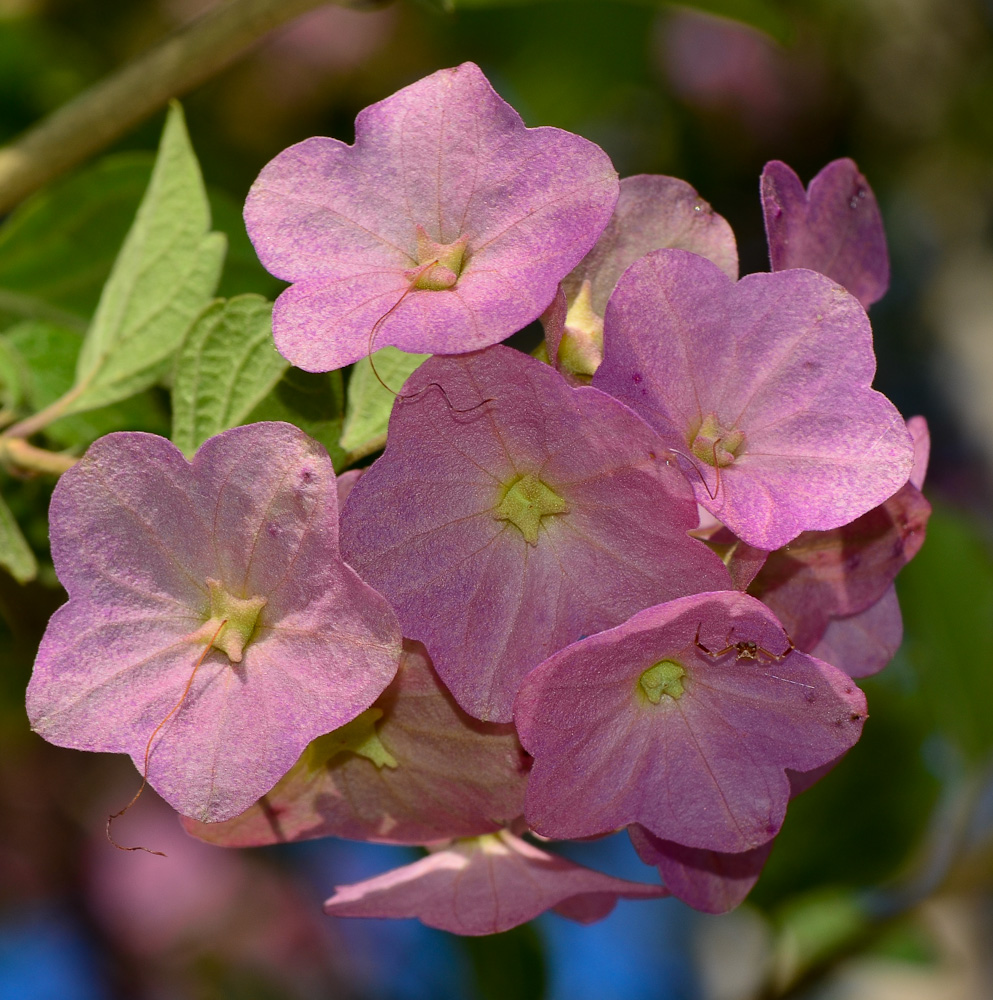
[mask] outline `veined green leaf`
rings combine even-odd
[[[173,413],[173,442],[189,456],[209,437],[242,423],[255,406],[272,390],[289,365],[276,351],[271,334],[272,304],[260,296],[248,294],[212,303],[195,320],[178,355],[172,389]]]
[[[4,332],[3,338],[14,350],[23,367],[22,399],[21,408],[28,413],[42,410],[66,394],[73,385],[77,359],[83,339],[78,333],[55,324],[39,321],[29,321],[15,325]],[[43,429],[49,446],[58,449],[69,448],[80,454],[95,438],[114,431],[126,429],[168,434],[169,422],[165,398],[152,389],[143,393],[109,405],[55,420]]]
[[[126,398],[150,386],[163,374],[191,323],[211,297],[219,280],[226,244],[223,234],[209,232],[210,212],[201,174],[178,103],[170,108],[152,176],[134,222],[117,257],[80,352],[72,401],[65,412],[80,412]]]
[[[345,418],[340,443],[346,451],[358,456],[369,454],[383,446],[393,403],[403,384],[413,371],[430,356],[425,354],[409,354],[392,347],[384,347],[372,355],[378,380],[368,357],[355,364],[351,372]],[[394,391],[388,391],[382,383]]]
[[[35,557],[6,503],[0,497],[0,564],[20,583],[27,583],[37,575],[38,565]]]

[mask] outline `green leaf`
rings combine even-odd
[[[27,583],[37,575],[38,565],[35,557],[6,503],[0,497],[0,565],[4,568],[20,583]]]
[[[64,395],[73,385],[77,359],[83,341],[78,333],[55,324],[43,322],[24,322],[9,329],[2,338],[15,350],[23,365],[23,406],[30,412],[41,410]],[[56,420],[46,426],[43,432],[50,445],[59,448],[70,448],[79,453],[98,437],[113,431],[125,429],[167,434],[169,427],[164,394],[154,389],[125,400],[81,414],[76,414]]]
[[[345,453],[338,443],[341,432],[344,400],[344,388],[340,370],[324,373],[310,373],[290,366],[272,392],[244,419],[246,423],[258,421],[285,421],[294,424],[321,443],[328,451],[337,472],[344,467]]]
[[[24,398],[25,388],[25,382],[28,374],[24,360],[10,341],[6,336],[0,336],[0,408],[10,410],[17,410]]]
[[[191,323],[211,297],[219,279],[226,243],[223,234],[210,232],[210,211],[198,163],[190,143],[179,104],[170,107],[152,176],[134,222],[117,257],[80,352],[72,401],[65,412],[80,412],[130,397],[153,384],[163,373]]]
[[[242,423],[251,411],[269,394],[289,366],[276,350],[271,335],[272,304],[259,296],[250,294],[211,303],[194,322],[178,356],[172,388],[173,414],[172,441],[189,456],[209,437]]]
[[[993,726],[990,722],[989,706],[993,703],[993,559],[987,537],[970,517],[937,504],[928,525],[927,538],[918,556],[902,571],[897,583],[905,624],[905,650],[916,684],[916,699],[922,712],[973,761],[981,761],[993,746]]]
[[[392,347],[385,347],[373,354],[375,371],[392,392],[385,389],[374,373],[369,358],[362,359],[353,366],[349,382],[347,408],[340,443],[343,448],[357,458],[362,457],[382,448],[385,442],[389,416],[397,394],[411,373],[431,355],[409,354]]]
[[[49,319],[83,330],[95,307],[149,180],[154,160],[150,153],[124,153],[105,158],[96,165],[31,197],[15,210],[0,228],[0,317]]]
[[[223,272],[217,292],[218,296],[228,298],[247,293],[255,293],[272,300],[288,285],[267,272],[259,261],[254,248],[247,234],[242,213],[242,205],[224,191],[208,186],[208,195],[214,228],[224,233],[228,241],[228,249]]]

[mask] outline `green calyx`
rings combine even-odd
[[[744,432],[736,428],[728,428],[721,424],[716,414],[712,412],[703,417],[698,427],[692,429],[688,437],[690,448],[694,455],[702,461],[716,467],[725,467],[732,464],[742,452],[745,440]]]
[[[448,244],[437,243],[429,237],[423,226],[417,225],[417,257],[418,267],[404,273],[413,281],[413,288],[424,290],[445,290],[451,288],[456,284],[464,266],[467,242],[467,236],[463,236],[455,242]]]
[[[638,681],[638,690],[642,697],[648,700],[651,704],[658,705],[665,699],[672,701],[678,700],[684,692],[683,679],[686,674],[685,669],[678,663],[672,660],[662,660],[643,672]]]
[[[398,767],[398,762],[381,742],[375,725],[384,714],[379,708],[370,708],[345,725],[312,741],[308,746],[304,755],[305,764],[309,771],[316,772],[331,763],[339,754],[352,753],[371,761],[378,769]]]
[[[601,363],[603,356],[603,319],[594,309],[592,303],[592,287],[589,280],[584,280],[576,297],[567,312],[557,354],[557,360],[561,369],[585,380],[591,378]]]
[[[494,514],[495,519],[508,521],[518,528],[527,543],[532,546],[537,545],[540,526],[543,518],[550,515],[568,513],[568,507],[565,501],[541,480],[530,474],[525,474],[518,477],[507,486]]]
[[[227,591],[218,580],[208,579],[210,606],[209,617],[191,638],[195,641],[211,640],[211,645],[227,655],[231,663],[241,663],[245,649],[254,637],[261,612],[268,600],[263,597],[238,598]]]

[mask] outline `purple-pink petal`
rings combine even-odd
[[[768,842],[780,829],[791,789],[785,770],[808,771],[838,756],[858,739],[865,716],[865,698],[842,671],[790,648],[781,625],[762,603],[742,593],[698,594],[642,611],[624,624],[571,645],[542,663],[524,680],[515,705],[515,721],[524,747],[535,758],[528,784],[525,815],[531,828],[543,835],[563,839],[594,836],[638,822],[661,839],[704,850],[741,854]],[[653,672],[673,670],[679,683],[647,697]]]
[[[342,547],[348,562],[385,595],[398,614],[405,634],[424,642],[441,677],[466,712],[489,721],[510,721],[514,695],[523,676],[545,657],[582,636],[619,624],[639,609],[690,592],[731,586],[725,566],[704,544],[686,535],[697,523],[696,505],[681,473],[665,462],[658,437],[629,409],[594,388],[571,388],[551,367],[501,345],[470,355],[431,358],[414,373],[394,406],[385,453],[356,484],[342,513]],[[530,541],[514,523],[501,517],[501,500],[524,476],[545,483],[565,509],[542,517]]]
[[[71,598],[52,618],[42,641],[28,693],[28,712],[34,729],[56,745],[129,754],[143,770],[147,741],[176,704],[182,703],[155,737],[148,762],[148,782],[180,812],[209,822],[239,814],[280,779],[312,738],[351,720],[373,701],[394,676],[400,652],[400,632],[387,603],[342,562],[338,553],[336,488],[332,465],[324,449],[290,424],[240,426],[204,443],[190,465],[170,442],[152,435],[126,431],[100,439],[58,483],[51,506],[52,551],[56,569]],[[209,649],[184,698],[183,692],[213,631],[210,580],[238,599],[265,599],[242,654]]]
[[[772,161],[766,165],[761,178],[760,187],[772,271],[779,271],[791,268],[808,268],[826,275],[845,287],[867,308],[884,295],[889,283],[889,259],[881,215],[873,192],[853,161],[847,158],[833,161],[820,171],[805,191],[796,173],[783,162]]]
[[[919,490],[923,489],[929,462],[931,445],[929,429],[926,419],[919,415],[908,418],[907,427],[913,441],[914,449],[914,463],[909,482]]]
[[[617,204],[609,223],[593,248],[582,261],[561,283],[570,305],[585,280],[591,282],[593,308],[602,316],[608,300],[621,275],[631,263],[652,251],[665,248],[678,249],[698,254],[712,261],[733,281],[739,276],[736,241],[730,226],[686,181],[663,175],[637,175],[621,179]]]
[[[882,670],[894,656],[903,639],[903,622],[895,587],[891,585],[877,601],[854,615],[832,618],[819,640],[811,649],[811,654],[842,669],[851,677],[858,678],[869,676]]]
[[[358,114],[353,146],[328,138],[311,138],[283,152],[265,167],[250,191],[245,210],[246,225],[263,265],[280,278],[297,283],[278,298],[272,319],[277,347],[292,363],[308,370],[326,370],[354,362],[373,349],[390,344],[410,352],[455,353],[474,350],[502,340],[539,316],[553,299],[559,281],[584,257],[607,222],[617,199],[618,179],[605,153],[586,139],[555,128],[527,129],[515,111],[497,95],[477,66],[469,62],[422,79]],[[450,288],[416,286],[433,256],[430,247],[450,248],[465,239],[464,253]]]
[[[725,853],[691,848],[658,838],[638,823],[628,827],[628,834],[639,856],[645,863],[658,868],[664,885],[672,894],[688,905],[703,912],[718,914],[730,911],[742,902],[756,883],[772,848],[772,841],[742,853]]]
[[[317,756],[320,741],[308,748],[287,775],[255,805],[228,822],[207,824],[186,820],[186,829],[196,837],[221,846],[241,847],[334,836],[385,843],[418,844],[495,832],[522,815],[528,763],[511,724],[495,725],[472,719],[459,709],[439,681],[421,644],[406,642],[397,678],[371,707],[380,714],[373,726],[387,764],[351,751]]]
[[[669,895],[663,887],[610,877],[544,851],[505,831],[499,833],[461,841],[411,864],[350,886],[340,886],[324,906],[325,912],[333,916],[417,918],[427,925],[463,935],[482,935],[502,932],[526,922],[550,908],[583,923],[607,916],[618,898],[647,899]]]
[[[870,388],[875,366],[869,322],[858,302],[832,281],[807,269],[749,275],[734,284],[710,261],[682,251],[663,249],[640,259],[625,272],[609,302],[605,322],[605,356],[592,384],[634,407],[660,434],[688,474],[699,502],[749,545],[769,550],[781,547],[804,530],[833,528],[847,523],[893,495],[908,479],[913,461],[912,441],[900,415],[886,397]]]
[[[832,619],[856,616],[880,600],[892,584],[897,574],[916,554],[923,543],[931,507],[917,489],[908,483],[882,504],[843,527],[824,532],[805,532],[785,547],[771,553],[749,587],[749,592],[761,599],[776,614],[799,649],[812,652]],[[886,636],[893,637],[893,628],[888,626]]]

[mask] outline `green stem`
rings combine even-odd
[[[279,25],[326,4],[328,0],[228,0],[172,34],[47,117],[12,144],[0,150],[0,214],[55,177],[104,148],[174,97],[184,94],[215,75]]]
[[[75,386],[66,393],[41,410],[15,424],[6,431],[4,438],[13,439],[22,439],[27,438],[40,431],[64,415],[71,404],[82,392],[88,383],[83,383]]]
[[[387,434],[383,433],[372,438],[365,442],[360,446],[350,451],[346,452],[343,465],[343,469],[349,468],[365,458],[384,448],[387,440]]]
[[[78,458],[68,455],[49,451],[33,446],[23,439],[0,436],[0,461],[20,470],[43,473],[59,476],[78,462]]]

